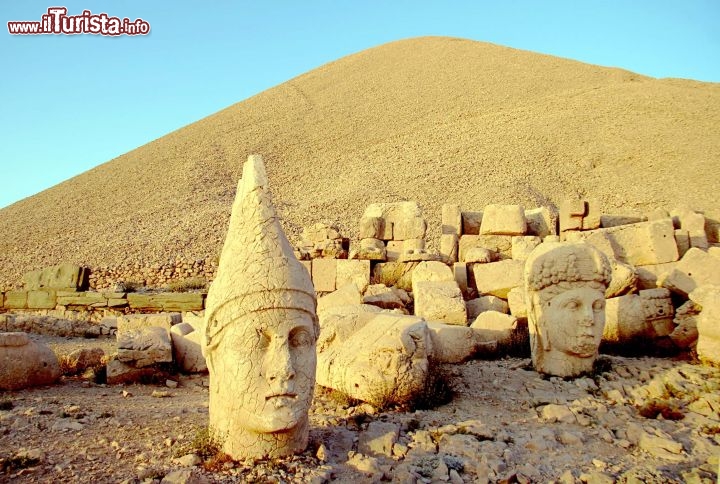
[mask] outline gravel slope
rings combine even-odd
[[[418,200],[431,224],[430,239],[438,238],[440,209],[443,202],[457,202],[467,209],[480,209],[488,203],[555,204],[569,196],[597,197],[609,213],[647,212],[656,207],[670,208],[683,204],[705,212],[711,219],[720,219],[716,201],[720,182],[720,100],[720,84],[673,79],[655,79],[628,72],[463,39],[428,37],[390,43],[332,62],[230,107],[0,211],[0,285],[15,284],[25,271],[67,261],[95,266],[163,262],[180,257],[195,259],[219,254],[242,161],[251,153],[264,154],[276,200],[291,238],[305,225],[319,221],[339,221],[347,236],[355,236],[357,220],[369,202]]]

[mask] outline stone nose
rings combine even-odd
[[[280,383],[292,380],[295,376],[295,372],[290,353],[289,346],[286,341],[272,344],[265,356],[263,364],[263,373],[266,379],[270,383]]]

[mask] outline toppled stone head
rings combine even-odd
[[[308,440],[308,412],[313,396],[316,366],[316,343],[319,331],[316,313],[316,295],[307,270],[298,262],[277,218],[271,202],[262,158],[256,155],[248,157],[239,185],[216,277],[208,293],[206,308],[204,351],[210,375],[210,427],[224,442],[224,451],[235,459],[284,456],[304,450]]]
[[[581,243],[545,243],[537,247],[527,259],[524,271],[525,295],[527,303],[532,359],[537,372],[564,377],[572,377],[591,371],[597,354],[605,323],[605,291],[611,279],[611,270],[607,258],[592,245]]]

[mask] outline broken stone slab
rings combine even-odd
[[[512,236],[506,235],[463,235],[459,241],[459,247],[458,251],[459,261],[463,262],[467,262],[466,253],[473,248],[479,247],[489,250],[493,253],[493,260],[509,259],[512,258]]]
[[[459,239],[458,235],[454,234],[442,234],[440,238],[440,255],[442,260],[447,263],[453,263],[458,261],[458,243]]]
[[[357,286],[353,283],[349,283],[342,287],[317,299],[317,313],[319,314],[337,307],[358,305],[363,303],[363,297]]]
[[[682,258],[684,255],[691,247],[690,233],[688,231],[681,229],[675,229],[675,239],[678,250],[679,257]]]
[[[455,324],[465,326],[467,325],[467,315],[465,306],[461,291],[454,279],[449,281],[443,280],[422,281],[413,283],[413,291],[415,315],[423,318],[429,320],[441,321],[450,324]]]
[[[698,248],[691,248],[687,252],[674,268],[674,269],[662,275],[658,279],[657,284],[683,296],[687,297],[690,293],[698,287],[704,285],[720,285],[720,259],[717,258]]]
[[[108,300],[101,293],[89,291],[85,292],[72,292],[58,291],[56,301],[58,305],[64,306],[87,307],[96,308],[107,307]]]
[[[139,329],[118,330],[117,337],[118,352],[117,359],[124,363],[132,363],[136,368],[140,368],[158,363],[168,363],[173,361],[172,356],[172,345],[169,332],[166,328],[158,327],[144,327]]]
[[[684,349],[688,349],[694,347],[697,341],[698,336],[697,325],[697,319],[703,307],[692,301],[690,299],[675,310],[675,316],[673,321],[676,326],[672,333],[669,335],[674,344],[679,348]]]
[[[27,305],[28,309],[54,309],[56,306],[56,291],[51,289],[46,290],[34,290],[28,291],[27,300]]]
[[[636,291],[638,278],[634,268],[627,264],[620,262],[613,258],[608,258],[612,272],[612,278],[604,297],[609,298],[618,296]]]
[[[543,240],[537,236],[513,236],[511,240],[511,251],[512,259],[523,261],[527,259],[529,255]]]
[[[387,255],[385,243],[381,240],[376,238],[362,238],[359,243],[359,248],[350,253],[349,259],[355,259],[373,261],[387,261]]]
[[[388,287],[382,284],[377,284],[373,285],[369,285],[363,296],[363,303],[373,305],[383,309],[405,309],[405,304],[403,301],[393,288]]]
[[[188,292],[186,293],[158,293],[154,294],[128,293],[127,297],[128,303],[131,309],[138,310],[170,311],[198,311],[204,309],[205,299],[205,294],[199,293]]]
[[[434,321],[427,322],[432,342],[432,353],[434,360],[438,362],[455,364],[464,362],[479,354],[494,354],[497,349],[497,342],[488,335],[478,331],[471,327],[448,324]]]
[[[455,281],[462,292],[463,296],[467,295],[468,291],[468,271],[467,264],[463,263],[453,263],[452,269]]]
[[[359,227],[359,235],[360,239],[370,238],[377,239],[382,239],[385,232],[385,220],[381,217],[372,217],[364,216],[360,218]]]
[[[441,259],[440,255],[434,252],[427,249],[421,249],[417,250],[403,250],[403,251],[398,259],[398,262],[413,262],[436,261],[440,261]],[[403,241],[403,245],[404,243],[407,241]]]
[[[431,340],[426,322],[418,317],[381,313],[376,315],[345,338],[327,326],[323,326],[318,344],[317,382],[321,385],[338,390],[354,398],[376,405],[392,403],[404,404],[424,387],[428,370],[428,357],[431,353]]]
[[[479,315],[469,326],[482,334],[485,341],[494,340],[500,343],[506,343],[510,341],[513,332],[517,326],[517,318],[511,315],[506,314],[494,311],[485,311]]]
[[[32,341],[25,332],[1,332],[0,337],[0,390],[17,390],[25,388],[53,384],[61,375],[59,364],[55,353],[46,345]]]
[[[634,267],[635,273],[637,277],[637,289],[650,289],[658,287],[658,278],[663,275],[670,272],[677,267],[679,261],[669,263]]]
[[[314,259],[312,262],[312,281],[316,292],[330,292],[335,291],[336,287],[337,269],[337,263],[335,259]]]
[[[155,375],[157,374],[158,370],[151,366],[137,368],[117,360],[118,359],[111,359],[106,365],[106,380],[109,385],[122,384],[127,384],[136,383],[149,380]]]
[[[489,249],[484,248],[480,247],[472,247],[465,252],[463,259],[463,263],[469,264],[480,263],[489,263],[497,258],[493,251]]]
[[[641,291],[639,295],[633,294],[607,299],[605,310],[606,317],[603,335],[603,341],[607,343],[631,344],[640,341],[647,341],[670,335],[674,329],[673,317],[674,313],[669,291],[660,288]]]
[[[362,217],[371,217],[382,218],[384,221],[384,230],[380,237],[375,237],[384,240],[404,240],[407,238],[425,238],[426,224],[421,211],[416,202],[408,201],[403,202],[381,203],[376,203],[368,205]]]
[[[304,227],[301,233],[301,238],[312,243],[322,242],[326,240],[334,240],[342,238],[337,227],[335,226],[319,222],[307,227]]]
[[[480,227],[482,223],[483,212],[475,211],[463,211],[462,214],[462,233],[458,235],[480,235]]]
[[[394,444],[398,441],[400,432],[400,425],[396,423],[377,421],[373,421],[368,425],[367,429],[361,432],[359,436],[358,447],[358,451],[365,455],[392,458],[392,451]]]
[[[370,273],[371,265],[369,260],[358,260],[340,259],[336,261],[336,288],[342,287],[350,283],[354,283],[358,287],[361,292],[364,292],[368,285],[370,280]]]
[[[388,261],[398,261],[402,255],[403,249],[403,241],[392,240],[387,242],[386,247],[386,253]]]
[[[170,330],[174,359],[178,367],[185,373],[198,373],[207,371],[207,366],[205,358],[202,352],[203,337],[204,331],[204,324],[193,324],[189,322],[182,322],[171,327]]]
[[[705,285],[697,288],[690,294],[690,299],[702,307],[700,314],[697,319],[697,328],[698,336],[696,348],[698,359],[704,363],[710,365],[720,367],[720,286],[714,285]]]
[[[160,313],[158,314],[129,314],[117,317],[115,326],[118,331],[123,332],[154,326],[170,330],[172,326],[179,324],[183,321],[181,313]]]
[[[413,293],[415,293],[415,287],[418,282],[437,281],[454,281],[454,276],[452,271],[445,263],[434,261],[422,262],[417,265],[412,272],[411,279],[412,279]]]
[[[462,213],[459,204],[443,204],[441,211],[441,234],[450,234],[455,235],[458,237],[462,235]]]
[[[3,309],[26,309],[27,305],[28,291],[9,291],[5,293]]]
[[[612,215],[604,214],[600,216],[600,227],[603,228],[617,227],[617,226],[634,224],[642,222],[647,220],[647,218],[640,215]],[[667,218],[667,214],[663,217],[658,217],[657,219],[663,218]]]
[[[582,230],[582,220],[587,210],[585,201],[579,200],[573,200],[569,199],[564,201],[560,204],[559,211],[559,228],[561,233],[572,230]]]
[[[469,321],[473,321],[481,313],[487,311],[495,311],[508,314],[509,309],[508,302],[495,296],[487,295],[466,301],[467,312]]]
[[[524,261],[504,260],[487,264],[475,264],[472,268],[478,293],[482,295],[493,295],[505,299],[511,289],[522,286]]]
[[[519,287],[510,290],[507,297],[510,314],[516,318],[527,318],[527,306],[525,298],[524,289]]]
[[[89,274],[89,269],[73,264],[61,264],[36,271],[32,271],[28,273],[22,278],[26,289],[30,290],[49,289],[78,290],[84,290],[87,286]]]
[[[372,274],[372,280],[377,283],[381,283],[387,286],[394,286],[408,291],[412,291],[412,273],[419,263],[405,263],[396,261],[394,262],[378,263],[373,267]]]
[[[519,205],[506,205],[492,204],[485,207],[482,221],[480,229],[480,235],[524,235],[527,229],[527,226],[524,213],[524,208]]]
[[[527,234],[544,238],[549,235],[557,235],[557,212],[547,207],[539,207],[537,208],[525,210],[525,217],[527,225]]]

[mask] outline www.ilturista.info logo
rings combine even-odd
[[[123,35],[147,35],[150,31],[150,24],[141,18],[131,21],[127,18],[110,17],[106,13],[94,14],[89,10],[84,10],[81,15],[67,16],[67,7],[51,7],[47,9],[47,14],[43,14],[40,21],[7,21],[9,33],[15,35],[69,34],[90,34],[116,36]]]

